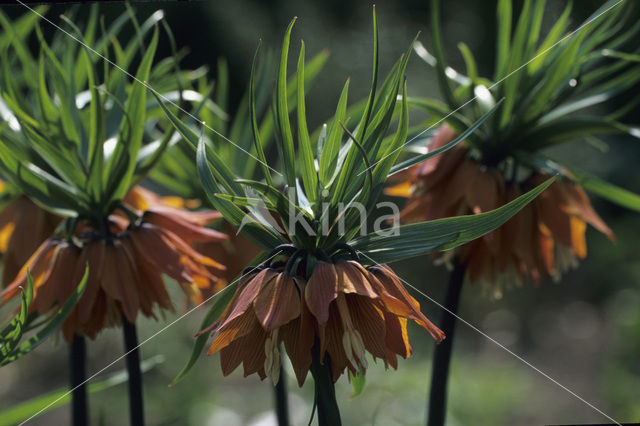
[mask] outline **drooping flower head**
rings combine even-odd
[[[576,266],[577,260],[586,257],[586,241],[585,236],[587,224],[591,225],[611,239],[615,239],[613,233],[595,211],[583,189],[579,185],[568,180],[558,180],[552,186],[501,227],[472,242],[440,255],[439,262],[448,262],[455,256],[466,265],[467,275],[472,282],[481,282],[485,288],[499,295],[503,285],[522,284],[529,279],[537,283],[542,278],[550,276],[556,279],[569,268]],[[408,201],[400,215],[401,221],[410,222],[432,220],[460,215],[477,214],[492,210],[518,197],[525,191],[548,179],[549,175],[543,171],[533,171],[525,180],[518,182],[507,179],[499,169],[485,166],[469,155],[471,150],[467,145],[457,145],[440,156],[432,158],[394,178],[403,180],[385,191],[390,195],[407,197]],[[436,149],[455,140],[456,134],[448,125],[443,125],[436,133],[431,143],[431,148]]]
[[[455,256],[464,263],[469,280],[483,282],[495,295],[499,295],[504,284],[520,284],[530,279],[536,282],[547,275],[556,278],[587,254],[585,238],[586,226],[590,225],[614,241],[614,234],[593,209],[584,188],[609,199],[620,189],[592,177],[583,172],[558,165],[546,156],[545,149],[573,140],[593,140],[600,134],[632,132],[629,127],[615,121],[624,115],[624,109],[605,117],[589,112],[588,108],[617,96],[640,82],[637,63],[627,62],[614,50],[623,49],[633,30],[627,28],[627,5],[608,4],[591,16],[590,22],[569,38],[563,36],[570,12],[570,4],[546,38],[539,37],[542,2],[526,2],[511,36],[511,8],[499,8],[499,31],[501,38],[493,81],[477,76],[471,53],[465,48],[470,74],[466,76],[447,66],[440,44],[434,46],[434,57],[419,43],[414,46],[418,55],[437,68],[441,90],[447,104],[430,99],[415,98],[411,104],[448,123],[439,127],[429,146],[430,151],[438,149],[448,151],[394,177],[394,184],[386,193],[410,198],[399,217],[408,222],[482,213],[508,202],[552,175],[561,176],[544,194],[502,227],[465,246],[443,254],[440,260],[446,262]],[[440,41],[438,19],[432,19],[433,40]],[[475,120],[478,131],[463,135],[464,127]],[[612,90],[611,80],[626,82]]]
[[[107,230],[103,235],[89,224],[80,224],[72,238],[62,239],[52,236],[42,244],[20,270],[17,276],[0,295],[0,299],[3,303],[16,296],[25,285],[29,268],[34,280],[34,300],[32,309],[45,316],[54,306],[62,306],[75,290],[88,265],[90,273],[83,295],[63,326],[64,338],[69,341],[75,334],[93,337],[106,326],[119,326],[123,318],[134,324],[139,313],[147,317],[156,318],[155,309],[174,310],[162,276],[169,276],[180,285],[184,293],[195,303],[202,302],[202,292],[214,287],[219,280],[216,274],[224,271],[225,267],[212,259],[197,252],[192,246],[192,241],[223,241],[227,236],[196,222],[206,215],[217,217],[209,212],[193,212],[149,207],[138,220],[132,221],[116,215],[110,217]],[[188,220],[193,215],[197,220]],[[137,187],[136,192],[145,191]]]
[[[292,21],[286,33],[281,54],[274,101],[277,130],[275,140],[282,163],[281,173],[265,162],[264,149],[255,111],[254,62],[249,101],[256,156],[264,180],[238,179],[227,163],[217,155],[216,146],[202,129],[199,133],[181,121],[166,107],[165,112],[183,136],[197,151],[198,173],[209,200],[229,223],[264,250],[263,262],[249,270],[226,290],[230,292],[215,303],[197,339],[213,338],[209,353],[219,353],[224,373],[228,374],[242,364],[246,375],[253,374],[279,380],[281,342],[292,362],[300,385],[311,370],[317,384],[319,375],[334,381],[347,370],[353,373],[364,372],[369,364],[368,356],[382,360],[386,366],[397,367],[397,356],[408,357],[411,353],[407,330],[409,320],[416,322],[429,332],[437,343],[445,337],[420,311],[419,303],[409,295],[400,280],[386,264],[393,261],[429,253],[437,247],[458,245],[482,235],[507,219],[548,185],[544,184],[497,211],[463,222],[453,221],[448,225],[424,223],[408,228],[385,225],[384,217],[373,220],[374,231],[367,231],[369,214],[386,206],[377,202],[385,181],[398,157],[408,131],[408,107],[404,74],[410,51],[399,60],[379,88],[373,87],[352,131],[346,126],[348,80],[345,85],[330,125],[321,128],[316,149],[312,148],[305,115],[304,78],[304,43],[301,48],[297,71],[297,151],[290,123],[287,96],[287,60]],[[400,104],[400,116],[396,133],[389,135],[396,102]],[[374,86],[377,82],[377,64],[374,60]]]
[[[368,363],[366,356],[367,351],[374,360],[381,359],[385,366],[397,367],[397,355],[406,358],[412,354],[407,331],[407,320],[413,320],[427,330],[438,343],[445,335],[420,312],[420,305],[406,290],[390,268],[384,265],[365,267],[357,260],[349,259],[318,261],[308,280],[297,274],[306,269],[306,262],[314,257],[297,258],[293,255],[285,258],[287,262],[254,268],[242,278],[234,296],[219,320],[201,333],[213,332],[213,339],[208,354],[220,352],[223,375],[229,374],[242,363],[245,375],[256,373],[262,378],[271,377],[274,382],[278,381],[281,364],[280,348],[283,343],[292,363],[298,382],[302,387],[312,362],[312,351],[315,343],[319,358],[329,362],[334,382],[348,369],[353,374],[366,370]],[[296,271],[288,271],[286,265],[297,261]]]

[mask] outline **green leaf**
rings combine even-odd
[[[127,100],[126,109],[129,120],[123,119],[116,146],[107,166],[105,181],[107,185],[105,193],[112,200],[119,200],[125,195],[129,188],[136,163],[137,154],[142,144],[146,112],[146,96],[147,86],[143,82],[147,81],[151,66],[158,45],[158,29],[156,28],[151,42],[136,72],[137,81],[133,83],[132,89]]]
[[[634,193],[602,180],[597,177],[583,173],[574,171],[575,179],[583,188],[592,193],[613,203],[632,210],[640,212],[640,195]]]
[[[26,164],[15,156],[14,152],[8,144],[0,137],[0,164],[4,173],[27,195],[40,205],[62,216],[73,216],[77,215],[76,211],[84,205],[83,200],[83,196],[72,187],[35,165],[27,162]]]
[[[272,186],[272,179],[265,155],[263,145],[260,138],[260,133],[257,122],[256,111],[255,85],[256,65],[258,55],[261,44],[260,42],[254,56],[251,70],[250,87],[250,97],[249,101],[250,109],[250,117],[252,128],[255,147],[263,173],[268,184]]]
[[[488,112],[485,114],[462,134],[449,143],[437,149],[415,157],[397,164],[391,168],[390,174],[394,174],[407,169],[432,157],[440,154],[452,148],[459,143],[466,139],[480,126],[490,117],[493,115],[500,106],[504,99],[502,99]]]
[[[512,4],[511,0],[499,0],[497,10],[498,35],[497,37],[496,70],[495,79],[496,81],[501,79],[507,72],[507,66],[509,58],[511,32],[512,16]]]
[[[352,385],[353,391],[352,396],[351,394],[350,399],[352,399],[358,396],[363,392],[366,382],[366,376],[362,371],[358,371],[355,375],[349,370],[349,378]]]
[[[238,284],[239,279],[236,280],[230,284],[219,294],[203,319],[199,328],[199,330],[205,329],[218,319],[232,299]],[[173,380],[169,386],[174,386],[184,378],[198,361],[204,349],[209,337],[208,333],[204,333],[196,338],[190,356],[185,365]]]
[[[447,66],[442,45],[441,37],[440,24],[441,19],[439,10],[440,0],[431,0],[430,5],[430,27],[432,39],[434,55],[436,62],[435,66],[437,71],[437,75],[439,83],[439,87],[446,102],[452,110],[457,108],[457,102],[449,84],[449,80],[446,74],[446,70]]]
[[[343,131],[342,127],[339,123],[345,120],[348,91],[350,79],[347,79],[341,93],[336,111],[319,159],[319,179],[322,185],[326,187],[330,184],[336,171],[338,155],[340,148]]]
[[[298,144],[300,151],[300,158],[302,173],[303,184],[307,198],[312,205],[315,203],[317,197],[318,183],[318,178],[306,120],[304,77],[305,45],[301,40],[301,45],[297,69],[297,102]]]
[[[69,389],[63,388],[45,394],[14,405],[4,410],[0,411],[0,426],[12,426],[17,424],[21,424],[37,414],[41,414],[70,403],[72,398]],[[115,387],[128,381],[128,374],[126,370],[121,370],[111,375],[105,379],[95,382],[90,382],[87,386],[88,393],[92,394]],[[164,355],[157,355],[149,359],[142,361],[140,367],[141,370],[144,374],[165,361]]]
[[[68,316],[75,307],[84,292],[89,275],[89,267],[87,265],[82,279],[74,292],[59,310],[47,321],[46,325],[42,328],[34,335],[24,342],[7,357],[0,362],[0,367],[7,364],[35,349],[60,328]]]
[[[287,29],[283,40],[276,87],[276,94],[275,99],[277,123],[279,130],[280,154],[281,152],[284,168],[284,174],[288,187],[292,188],[296,188],[295,157],[293,138],[289,118],[289,114],[287,90],[287,70],[288,54],[291,31],[296,19],[295,17],[290,23]]]
[[[479,214],[445,218],[431,221],[400,226],[395,235],[378,233],[372,233],[349,242],[354,249],[361,251],[376,262],[381,263],[387,263],[427,254],[436,251],[442,251],[451,249],[480,237],[502,225],[531,201],[554,181],[555,177],[549,179],[537,187],[497,209]]]
[[[457,44],[465,62],[467,74],[472,84],[476,84],[478,78],[477,67],[476,62],[470,49],[465,43],[461,42]]]
[[[104,152],[103,144],[106,138],[103,110],[100,94],[97,88],[97,77],[95,73],[95,69],[91,62],[87,52],[83,49],[81,52],[81,59],[86,65],[86,69],[91,97],[89,108],[89,135],[88,146],[86,150],[88,158],[88,165],[89,175],[87,179],[86,186],[90,195],[94,197],[94,200],[98,200],[102,189],[103,182]]]
[[[27,270],[27,289],[22,289],[21,294],[21,300],[20,309],[18,313],[0,333],[0,367],[13,361],[11,355],[21,338],[26,329],[25,325],[27,318],[29,308],[33,299],[33,281],[29,270]]]
[[[406,78],[403,84],[402,99],[402,106],[401,115],[397,130],[392,142],[384,153],[381,159],[375,167],[373,173],[373,179],[376,193],[372,199],[377,201],[379,194],[387,178],[390,173],[391,167],[396,161],[400,154],[405,143],[408,131],[408,116],[409,116]]]
[[[205,190],[207,197],[215,208],[236,228],[242,226],[241,231],[251,240],[266,250],[270,250],[282,243],[287,241],[276,232],[266,228],[253,220],[247,223],[243,222],[247,214],[233,203],[215,196],[214,194],[222,192],[220,187],[217,183],[207,159],[207,152],[203,137],[201,137],[198,143],[197,155],[196,157],[198,174],[201,182]]]
[[[529,75],[531,75],[540,70],[545,61],[552,52],[551,47],[560,40],[567,26],[569,17],[570,17],[572,7],[572,3],[569,1],[563,12],[557,20],[545,39],[538,48],[533,56],[534,58],[527,66],[527,71]]]
[[[522,135],[519,144],[526,147],[527,150],[536,151],[557,144],[589,136],[601,134],[611,134],[627,132],[632,134],[632,130],[625,126],[616,122],[600,119],[593,117],[566,117],[560,119],[554,120],[534,128]]]

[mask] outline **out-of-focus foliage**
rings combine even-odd
[[[569,30],[572,2],[568,5],[544,38],[540,32],[546,5],[546,0],[525,0],[516,24],[512,29],[513,5],[511,0],[499,0],[497,7],[497,30],[496,61],[491,79],[480,76],[473,53],[462,41],[458,46],[466,65],[466,74],[448,66],[442,44],[439,1],[432,0],[430,26],[433,48],[432,54],[419,42],[414,47],[419,57],[436,69],[440,88],[445,102],[423,97],[409,99],[410,106],[429,112],[437,120],[444,120],[459,132],[495,105],[497,99],[505,99],[500,111],[466,139],[476,155],[483,164],[511,169],[514,163],[532,169],[561,175],[578,182],[588,190],[611,201],[636,210],[640,210],[640,197],[579,170],[569,171],[559,166],[547,157],[543,150],[574,140],[581,140],[601,148],[607,144],[599,139],[600,135],[623,134],[640,137],[640,129],[619,122],[640,103],[636,96],[605,115],[594,113],[594,107],[617,99],[640,84],[640,74],[637,59],[638,48],[634,41],[640,33],[640,24],[634,18],[637,5],[632,2],[608,1],[590,15],[585,22],[573,30]]]
[[[67,301],[49,316],[43,319],[30,313],[29,309],[33,300],[33,281],[29,273],[27,278],[28,286],[22,292],[19,312],[0,332],[0,367],[7,365],[33,350],[58,330],[71,312],[84,292],[89,272],[87,267],[83,277],[72,295]],[[20,343],[24,334],[35,331],[26,341]]]

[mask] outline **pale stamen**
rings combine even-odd
[[[337,305],[342,324],[345,331],[343,335],[343,346],[346,356],[353,367],[357,370],[359,370],[358,361],[365,370],[368,366],[365,356],[365,347],[360,333],[355,328],[351,320],[345,297],[343,294],[339,294],[336,300]]]
[[[278,383],[280,375],[281,363],[281,357],[278,342],[278,333],[279,329],[274,329],[267,337],[265,341],[265,353],[266,357],[264,366],[265,374],[272,379],[274,385]]]

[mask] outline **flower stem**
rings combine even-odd
[[[74,335],[70,347],[69,355],[70,379],[70,384],[72,396],[72,420],[71,424],[74,426],[83,426],[88,424],[88,408],[86,386],[85,382],[86,378],[85,363],[86,365],[86,349],[85,340],[83,336]]]
[[[144,411],[142,385],[142,376],[140,368],[140,361],[136,325],[129,322],[123,315],[122,323],[125,346],[127,371],[128,375],[129,406],[130,414],[130,424],[133,426],[140,426],[144,425]]]
[[[290,423],[289,418],[288,402],[287,391],[287,386],[286,382],[287,378],[284,368],[281,368],[280,372],[280,376],[277,384],[275,385],[274,390],[275,401],[278,426],[289,426]]]
[[[317,401],[318,422],[318,426],[341,426],[341,422],[339,408],[336,400],[335,389],[330,364],[330,359],[326,355],[323,363],[320,362],[318,341],[312,350],[312,361],[311,370],[315,383],[315,393]]]
[[[432,366],[432,374],[431,387],[429,397],[428,415],[427,426],[442,426],[445,424],[447,395],[447,387],[454,336],[456,317],[450,313],[456,313],[458,308],[463,283],[465,274],[466,264],[460,262],[456,259],[454,264],[454,268],[450,275],[449,282],[446,291],[443,305],[447,310],[442,310],[439,327],[446,335],[445,340],[435,347],[434,356]]]

